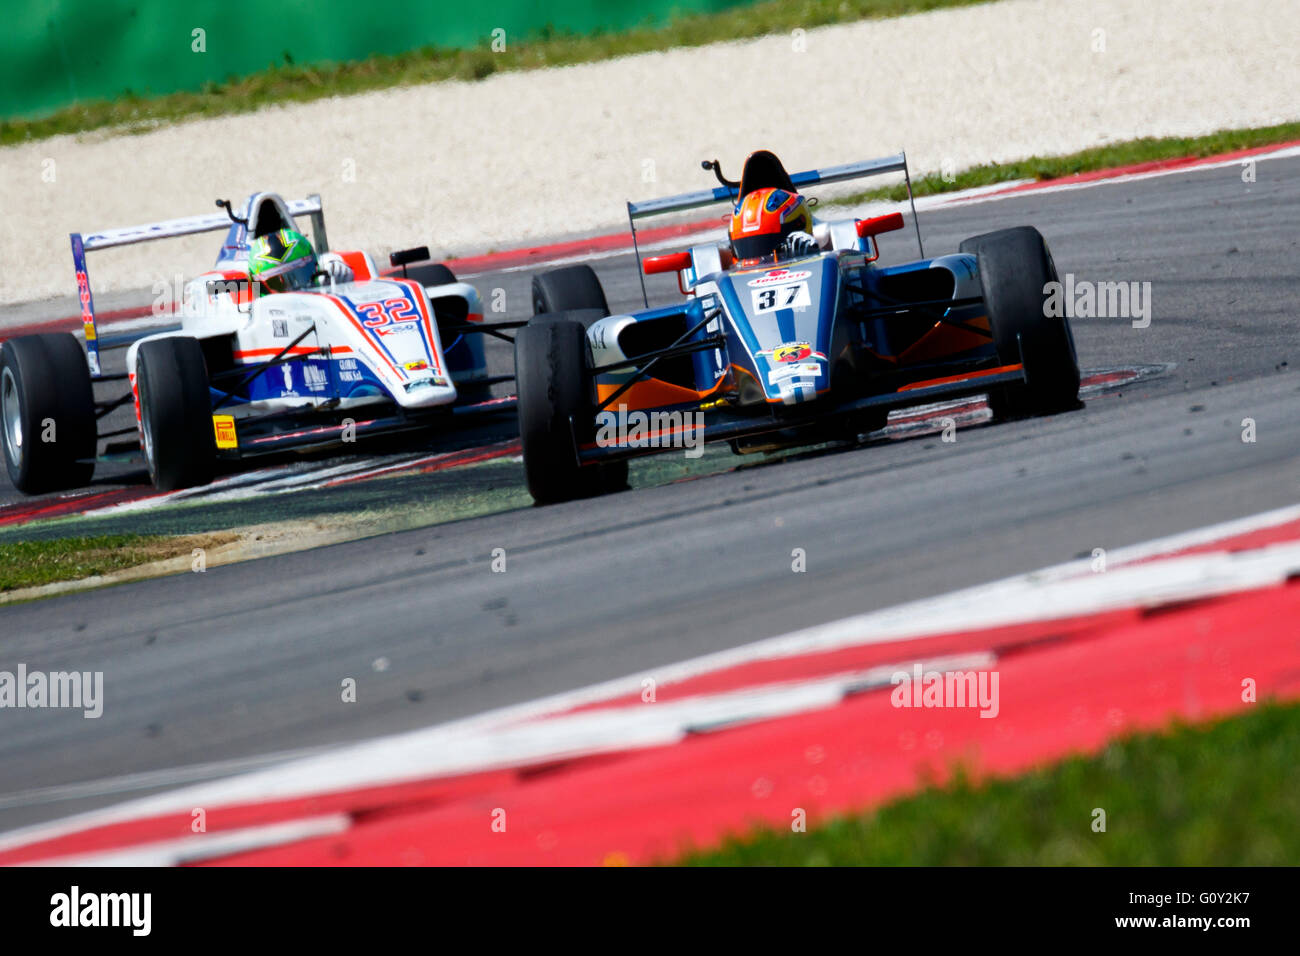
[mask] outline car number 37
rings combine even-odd
[[[753,311],[759,313],[781,308],[802,308],[810,305],[809,287],[805,281],[797,284],[774,286],[753,290]]]

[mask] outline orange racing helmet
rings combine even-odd
[[[812,234],[813,219],[809,205],[802,195],[779,188],[759,188],[745,195],[734,209],[729,228],[729,236],[734,254],[740,260],[761,258],[772,255],[790,234],[797,231]]]

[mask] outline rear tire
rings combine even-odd
[[[153,484],[159,491],[170,491],[209,483],[214,475],[216,453],[208,375],[200,343],[192,337],[176,336],[142,342],[137,353],[136,380],[140,404],[146,461]]]
[[[958,251],[977,256],[983,294],[1001,365],[1024,363],[1025,383],[1001,388],[990,394],[989,401],[995,417],[1054,413],[1079,407],[1080,378],[1073,336],[1066,316],[1047,315],[1045,284],[1058,280],[1056,269],[1044,239],[1035,227],[1021,226],[963,240]]]
[[[7,472],[15,488],[29,495],[84,486],[92,479],[97,448],[97,430],[93,390],[85,354],[79,341],[68,332],[15,337],[0,345],[0,430]]]
[[[627,461],[585,466],[578,465],[576,441],[582,444],[594,435],[594,396],[587,365],[586,329],[583,324],[561,314],[520,329],[515,340],[515,364],[519,427],[528,489],[537,504],[547,504],[597,495],[627,487]]]
[[[452,270],[447,265],[440,263],[423,263],[421,264],[407,266],[405,278],[415,280],[425,287],[439,286],[457,283],[458,281]],[[403,278],[399,269],[394,275],[399,278]]]
[[[534,276],[532,283],[533,312],[537,314],[592,309],[600,310],[602,318],[610,314],[606,297],[599,279],[589,265],[581,264],[551,270]]]

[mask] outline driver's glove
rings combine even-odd
[[[342,257],[334,253],[326,252],[319,257],[318,268],[325,272],[332,278],[334,282],[340,284],[354,281],[354,272]]]
[[[815,239],[807,233],[802,231],[794,231],[784,241],[783,246],[786,258],[794,258],[812,255],[820,251],[820,247]]]

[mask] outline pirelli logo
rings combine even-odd
[[[216,448],[221,449],[236,449],[238,445],[235,423],[233,416],[213,415]]]

